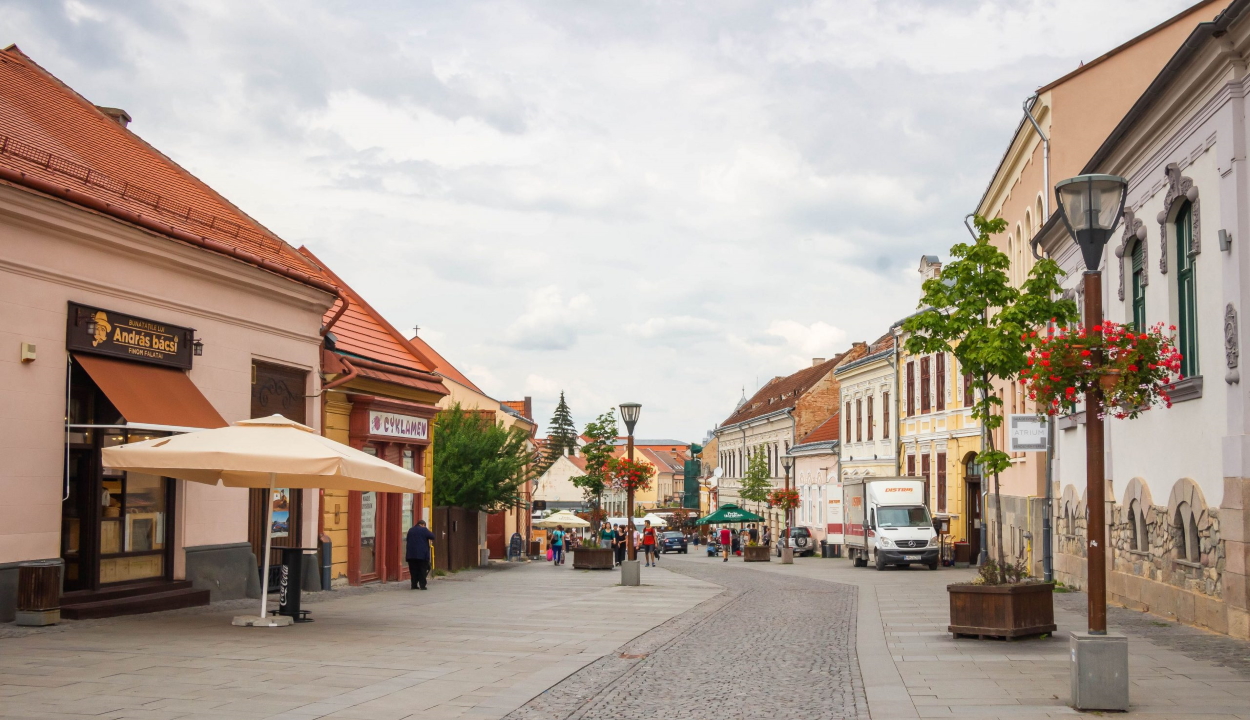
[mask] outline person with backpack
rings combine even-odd
[[[553,553],[553,566],[558,566],[564,564],[564,554],[566,533],[560,524],[551,536],[551,545]]]
[[[645,524],[642,534],[642,544],[647,566],[655,567],[658,559],[657,552],[657,534],[655,529],[651,525],[649,519]]]

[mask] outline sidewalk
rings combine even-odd
[[[310,604],[316,622],[277,629],[231,627],[232,607],[215,607],[206,612],[182,611],[78,623],[50,631],[0,639],[0,718],[117,720],[122,718],[210,720],[276,718],[307,720],[319,717],[380,720],[502,717],[561,679],[639,635],[721,592],[719,587],[672,573],[648,573],[642,588],[621,588],[618,572],[577,571],[536,563],[504,569],[466,572],[438,579],[424,593],[401,586]]]
[[[1068,631],[1085,628],[1085,594],[1056,594],[1057,633],[1052,638],[1011,642],[952,638],[946,631],[949,605],[944,585],[973,578],[975,571],[944,568],[936,572],[921,569],[876,571],[871,568],[856,569],[843,559],[800,558],[791,567],[775,563],[747,565],[762,571],[851,584],[859,587],[857,641],[860,668],[873,720],[939,717],[1009,718],[1013,720],[1087,716],[1068,707],[1069,673]],[[1250,718],[1250,644],[1132,611],[1113,608],[1109,614],[1111,630],[1129,635],[1131,712],[1119,716],[1175,720],[1191,718]]]

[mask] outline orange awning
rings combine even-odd
[[[91,377],[129,424],[136,424],[205,429],[225,427],[227,423],[182,370],[96,356],[74,353],[74,359]]]

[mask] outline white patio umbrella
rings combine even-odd
[[[652,513],[648,513],[640,520],[644,522],[649,521],[653,527],[667,527],[669,521],[664,517]]]
[[[552,528],[562,525],[566,527],[574,527],[581,528],[588,527],[592,524],[568,511],[560,511],[537,522],[533,523],[534,526]]]
[[[102,449],[102,462],[105,467],[231,487],[269,489],[260,614],[258,618],[236,618],[235,624],[273,626],[289,624],[289,618],[269,619],[267,615],[268,570],[272,539],[272,492],[274,488],[326,489],[406,493],[425,492],[425,477],[322,436],[310,428],[279,415],[241,421],[227,427],[159,438]]]

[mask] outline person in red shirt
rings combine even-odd
[[[731,550],[732,542],[732,531],[727,527],[722,527],[720,531],[720,543],[724,556],[724,562],[728,562]]]
[[[642,547],[644,551],[646,561],[645,566],[656,567],[657,553],[656,532],[649,520],[645,522],[642,534]]]

